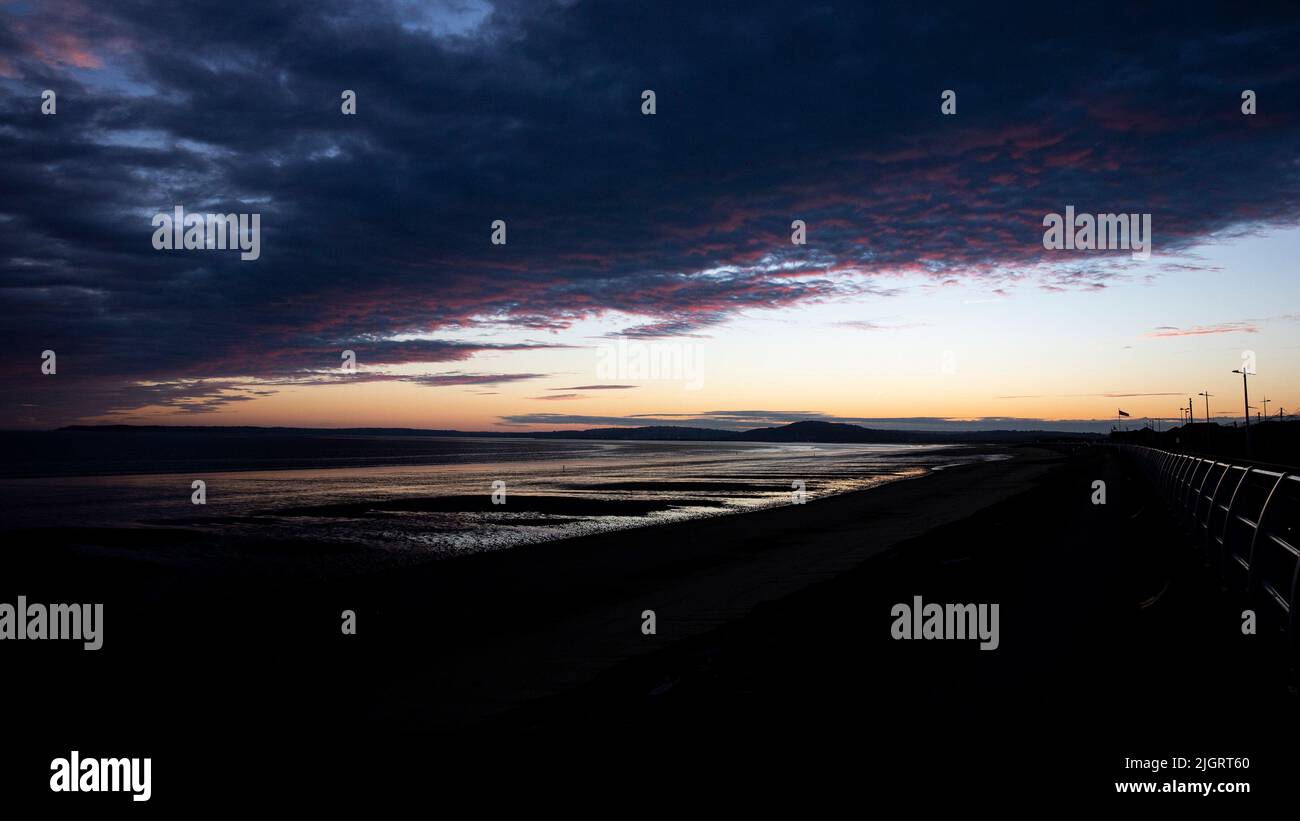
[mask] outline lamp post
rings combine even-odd
[[[1243,379],[1243,391],[1245,423],[1245,442],[1247,455],[1250,454],[1249,406],[1248,395],[1248,376],[1250,373],[1243,368],[1241,369],[1233,369],[1232,373],[1237,373],[1242,375]]]
[[[1200,393],[1198,395],[1205,397],[1205,411],[1206,409],[1205,417],[1207,424],[1211,419],[1209,410],[1208,399],[1213,395],[1208,393],[1208,390]]]
[[[1194,407],[1192,401],[1190,397],[1188,397],[1188,424],[1194,424]]]

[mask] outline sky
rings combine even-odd
[[[1109,429],[1118,413],[1177,421],[1184,406],[1228,423],[1242,414],[1241,366],[1249,363],[1252,406],[1300,411],[1300,9],[1291,4],[1025,4],[992,12],[967,4],[496,2],[94,2],[0,0],[0,428],[50,428],[76,423],[409,427],[520,431],[662,423],[740,429],[814,418],[902,428]],[[1151,252],[1044,248],[1044,217],[1074,211],[1151,215]],[[258,258],[219,248],[155,248],[155,218],[180,206],[189,214],[259,214]],[[806,225],[806,244],[791,242],[795,219]],[[1244,90],[1254,91],[1255,114],[1242,113]],[[493,244],[494,220],[505,222],[505,244]],[[343,91],[355,92],[355,114],[343,113]],[[955,91],[955,114],[941,110],[945,90]]]

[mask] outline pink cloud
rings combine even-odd
[[[1204,326],[1195,326],[1187,328],[1180,328],[1172,326],[1160,326],[1144,336],[1155,338],[1193,336],[1235,333],[1258,333],[1259,327],[1251,321],[1236,321]]]

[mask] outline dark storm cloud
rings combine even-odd
[[[742,312],[841,298],[874,300],[892,293],[892,275],[1033,282],[1049,290],[1097,289],[1125,271],[1126,255],[1069,258],[1042,251],[1042,216],[1073,204],[1082,212],[1152,212],[1158,257],[1209,235],[1297,221],[1300,181],[1294,160],[1300,108],[1300,34],[1295,11],[1188,4],[1031,4],[1022,9],[762,3],[526,3],[460,4],[281,2],[92,3],[49,0],[0,4],[0,270],[5,308],[2,421],[30,396],[38,352],[50,347],[105,383],[70,402],[85,414],[105,409],[104,397],[139,382],[221,377],[273,379],[336,364],[339,350],[354,349],[363,363],[459,362],[483,350],[539,343],[395,342],[399,334],[436,335],[479,325],[504,333],[562,329],[578,319],[616,310],[643,318],[628,333],[646,337],[701,334]],[[236,252],[154,252],[149,218],[178,204],[193,212],[262,214],[262,258],[242,263]],[[958,116],[939,115],[939,91],[958,89]],[[58,115],[39,115],[40,91],[59,91]],[[647,87],[658,93],[658,114],[641,116],[639,94]],[[1238,112],[1243,87],[1259,93],[1259,115]],[[508,245],[488,244],[493,219],[508,220]],[[788,242],[793,218],[808,221],[808,246]],[[341,90],[358,92],[357,116],[339,114]],[[224,401],[200,389],[194,402]]]
[[[500,384],[542,378],[546,376],[545,374],[524,373],[518,374],[451,373],[447,374],[426,375],[411,377],[405,377],[406,381],[412,381],[419,384],[440,386],[467,385],[495,386]]]
[[[73,379],[42,379],[25,396],[38,401],[21,403],[12,419],[21,425],[51,427],[67,421],[59,409],[79,402],[95,408],[97,413],[110,417],[126,415],[133,419],[141,416],[164,415],[170,411],[189,413],[206,413],[223,409],[229,405],[275,394],[278,388],[309,385],[336,385],[385,382],[406,382],[434,388],[460,386],[491,386],[542,378],[548,374],[530,373],[495,374],[459,372],[413,375],[359,371],[347,374],[337,369],[331,371],[301,371],[288,376],[232,379],[216,378],[183,378],[159,381],[133,380],[128,382],[95,376]]]

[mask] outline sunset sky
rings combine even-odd
[[[1254,354],[1251,403],[1300,410],[1300,10],[1244,13],[1219,4],[1037,4],[990,13],[969,6],[757,3],[415,2],[10,2],[0,2],[0,275],[3,297],[0,428],[46,428],[81,422],[540,430],[644,423],[746,428],[821,417],[881,427],[1109,429],[1117,412],[1176,421],[1188,398],[1225,421],[1240,416],[1242,352]],[[1081,212],[1152,214],[1153,254],[1043,249],[1043,217],[1069,206]],[[260,213],[260,259],[225,250],[154,250],[151,219],[180,205],[192,213]],[[607,365],[621,338],[624,350],[687,358],[691,370],[654,377]],[[807,245],[791,244],[791,221],[807,222]],[[940,114],[943,90],[957,91],[957,114]],[[1242,114],[1242,90],[1256,91],[1258,114]],[[356,91],[357,114],[340,112],[342,90]],[[42,351],[57,352],[57,374],[41,374]],[[490,243],[496,219],[507,222],[507,245]],[[357,373],[341,372],[341,351],[356,351]],[[57,113],[41,113],[43,90],[57,92]],[[656,114],[641,113],[644,89],[656,92]]]

